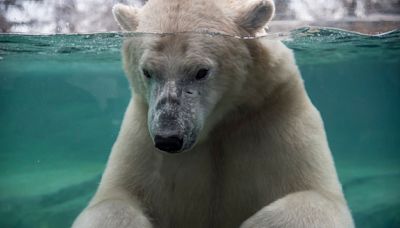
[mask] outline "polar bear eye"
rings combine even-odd
[[[150,79],[151,77],[151,75],[149,71],[145,69],[142,69],[142,72],[145,77]]]
[[[209,69],[203,68],[199,70],[196,75],[195,79],[197,80],[201,80],[207,77],[209,73]]]

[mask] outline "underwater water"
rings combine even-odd
[[[0,34],[0,227],[59,227],[70,227],[73,220],[84,207],[96,189],[112,145],[117,135],[124,111],[130,97],[130,91],[121,66],[120,49],[123,37],[119,32],[83,35],[34,35]],[[293,49],[310,97],[322,114],[338,172],[357,227],[400,227],[400,30],[376,36],[367,36],[344,31],[324,28],[301,28],[290,33],[272,36],[282,39],[286,45]]]

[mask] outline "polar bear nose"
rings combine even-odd
[[[156,135],[154,139],[155,145],[155,147],[163,151],[170,153],[175,153],[181,150],[183,145],[183,139],[177,135],[165,136],[160,135]]]

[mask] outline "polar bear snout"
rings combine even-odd
[[[153,80],[150,88],[148,102],[149,107],[147,120],[149,132],[155,146],[158,150],[172,154],[175,154],[189,150],[195,146],[198,137],[203,127],[205,117],[204,110],[208,110],[206,99],[208,98],[200,95],[204,90],[205,86],[201,83],[194,83],[185,79],[179,78],[180,79]],[[192,93],[184,93],[189,90]]]
[[[184,129],[182,126],[183,124],[179,116],[179,112],[175,111],[179,108],[179,104],[171,105],[168,101],[163,105],[160,106],[163,108],[156,108],[157,112],[153,129],[154,138],[153,139],[155,147],[160,150],[169,153],[177,153],[182,150],[184,142]],[[158,107],[160,105],[155,105]]]
[[[175,105],[171,107],[165,107],[156,110],[154,114],[149,115],[154,117],[150,119],[150,133],[152,136],[153,142],[155,147],[160,150],[172,154],[176,154],[184,151],[190,149],[193,145],[197,137],[198,132],[193,119],[189,117],[185,111],[180,105]]]
[[[156,135],[154,139],[155,147],[163,151],[170,153],[175,153],[179,152],[182,148],[183,144],[183,139],[181,136],[177,135]]]

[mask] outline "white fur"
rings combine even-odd
[[[253,48],[249,48],[255,61],[240,65],[242,70],[236,78],[231,76],[236,72],[221,72],[219,76],[229,85],[230,89],[221,84],[215,85],[214,92],[218,93],[219,105],[207,120],[211,124],[205,127],[203,139],[192,149],[181,154],[169,155],[161,153],[154,148],[147,126],[148,101],[138,93],[134,94],[127,109],[118,138],[114,145],[99,188],[89,205],[74,223],[73,228],[92,227],[172,227],[176,228],[199,227],[239,227],[243,228],[258,227],[330,227],[345,228],[354,226],[339,183],[319,112],[315,108],[309,100],[291,51],[278,41],[264,40],[248,41]],[[128,55],[134,50],[127,44],[124,49],[126,71],[133,87],[138,86]],[[162,0],[150,0],[142,13],[144,15],[152,10],[158,12],[157,4]],[[165,27],[151,27],[151,21],[142,24],[139,20],[138,29],[143,28],[144,24],[151,30],[165,30]],[[248,29],[232,28],[231,33],[247,34]],[[172,0],[170,4],[186,0]],[[250,54],[242,51],[243,56]],[[246,64],[251,68],[244,69]],[[230,47],[240,49],[245,47]]]

